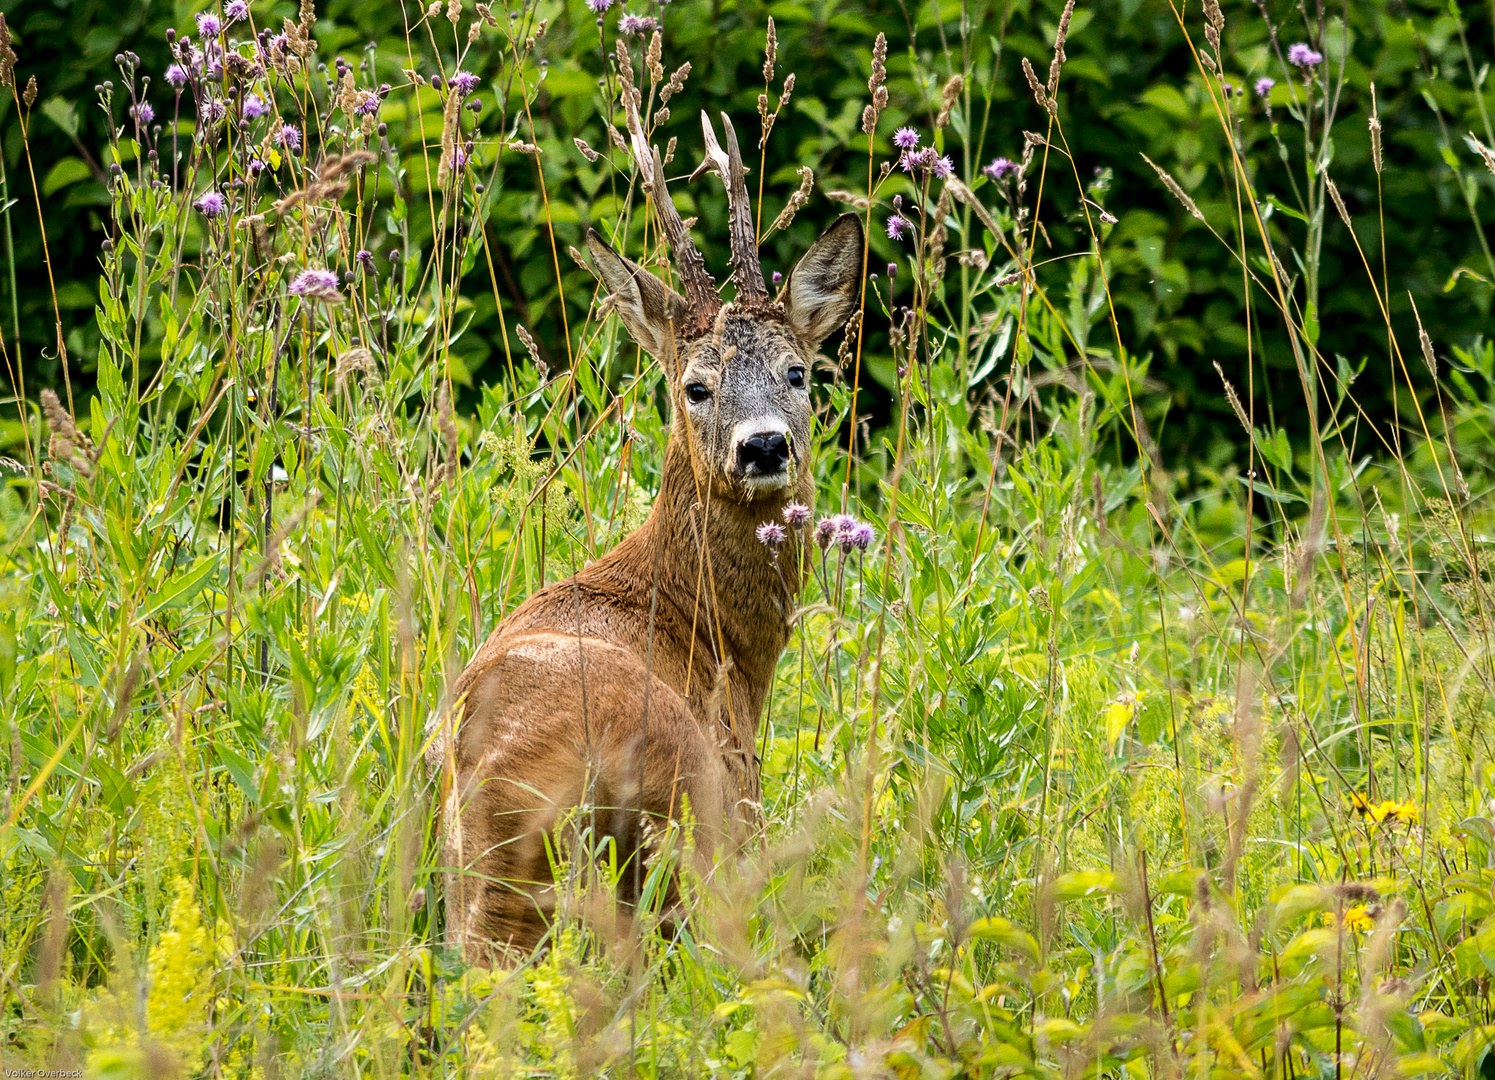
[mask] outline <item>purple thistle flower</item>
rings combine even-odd
[[[852,549],[863,550],[869,547],[875,538],[876,533],[872,525],[862,522],[856,522],[843,535],[841,541],[843,549],[848,551]]]
[[[911,223],[901,215],[895,214],[888,219],[886,231],[889,239],[902,240],[905,230],[911,228]]]
[[[932,147],[927,147],[913,154],[914,164],[925,169],[931,169],[935,167],[939,159],[938,152]]]
[[[595,14],[600,16],[605,14],[609,10],[612,5],[612,0],[586,0],[587,7]]]
[[[222,99],[216,98],[211,98],[204,101],[201,106],[200,115],[203,122],[209,125],[215,125],[223,121],[227,114],[226,106]]]
[[[256,94],[251,93],[245,97],[242,107],[242,114],[245,119],[250,120],[257,119],[265,115],[270,111],[266,102]]]
[[[224,15],[230,23],[241,21],[249,17],[249,5],[247,0],[230,0],[224,6]]]
[[[994,159],[983,168],[983,173],[994,180],[1001,180],[1006,176],[1017,171],[1017,164],[1003,156]]]
[[[846,515],[837,514],[820,519],[816,524],[814,535],[815,543],[824,551],[835,539],[840,529],[843,519],[850,520]]]
[[[184,86],[188,78],[186,69],[179,64],[173,62],[165,70],[164,77],[166,82],[173,87],[179,89]]]
[[[948,179],[954,175],[953,159],[947,155],[938,158],[931,167],[935,177],[939,179]]]
[[[1275,80],[1269,77],[1262,77],[1255,82],[1254,89],[1258,97],[1266,98],[1275,84]]]
[[[780,285],[782,281],[782,273],[778,271],[773,271],[771,277],[771,283],[776,287]]]
[[[899,160],[899,168],[906,173],[911,172],[914,167],[918,162],[918,155],[910,151],[905,151],[901,156]]]
[[[478,87],[480,80],[478,76],[465,70],[458,70],[451,75],[449,81],[451,87],[460,96],[464,97],[471,93]]]
[[[656,28],[656,21],[650,17],[636,15],[630,13],[622,15],[618,23],[618,32],[627,35],[640,35],[651,32]]]
[[[371,274],[375,272],[375,267],[374,258],[372,252],[366,249],[360,249],[356,254],[355,259],[364,270]]]
[[[227,206],[225,197],[217,191],[209,190],[202,195],[193,205],[204,217],[215,219],[223,215]]]
[[[131,108],[131,113],[139,127],[148,127],[155,117],[154,108],[147,102],[141,102]]]
[[[784,507],[782,514],[784,521],[793,528],[798,528],[808,523],[812,515],[810,507],[798,502],[791,502]]]
[[[783,543],[787,538],[787,533],[783,526],[776,522],[768,521],[761,524],[757,527],[756,534],[758,541],[762,544],[771,548]]]
[[[454,147],[452,153],[450,161],[450,165],[453,171],[459,171],[463,169],[467,163],[469,159],[467,152],[461,147]]]
[[[358,101],[353,110],[356,115],[365,116],[376,116],[383,102],[377,93],[366,91],[360,91]]]
[[[1288,52],[1288,63],[1304,68],[1319,65],[1323,59],[1322,55],[1305,43],[1299,42],[1290,46]]]
[[[898,149],[906,151],[912,150],[918,146],[920,139],[919,133],[914,129],[905,126],[896,130],[891,140]]]
[[[322,269],[305,269],[293,279],[289,289],[293,295],[333,304],[342,302],[337,273]]]
[[[222,25],[217,15],[210,12],[201,12],[196,17],[196,24],[200,35],[205,38],[214,38],[221,32]]]
[[[282,126],[278,134],[278,143],[288,151],[295,151],[300,149],[301,143],[301,132],[295,125],[287,123]]]

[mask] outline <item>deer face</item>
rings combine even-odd
[[[800,469],[807,466],[813,416],[809,390],[811,361],[823,339],[844,322],[855,306],[863,256],[863,234],[857,217],[844,214],[794,267],[778,300],[725,305],[693,338],[682,340],[694,315],[687,301],[636,264],[618,255],[594,230],[587,238],[598,272],[611,293],[615,309],[638,344],[658,360],[668,376],[676,417],[674,438],[688,438],[695,461],[718,492],[745,502],[776,494],[794,485]]]

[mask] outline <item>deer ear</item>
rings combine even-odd
[[[600,280],[614,298],[614,307],[630,334],[643,349],[669,369],[675,357],[674,328],[684,320],[688,305],[682,297],[634,262],[618,254],[595,229],[588,229],[587,243]]]
[[[846,321],[858,303],[858,288],[863,267],[865,244],[861,221],[852,213],[842,215],[814,244],[792,269],[784,290],[782,302],[791,325],[795,331],[815,346]]]

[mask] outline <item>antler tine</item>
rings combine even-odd
[[[730,262],[741,299],[749,302],[766,301],[768,297],[757,253],[756,231],[752,218],[743,165],[735,130],[726,112],[721,113],[727,144],[725,153],[718,141],[707,113],[703,110],[701,115],[706,148],[707,160],[724,182],[728,194],[731,250]]]
[[[651,193],[663,233],[674,259],[691,313],[691,323],[704,323],[721,308],[721,303],[715,285],[668,192],[663,163],[658,148],[649,146],[644,136],[639,118],[637,104],[626,90],[624,96],[625,119],[629,132],[630,153],[642,177],[646,192]]]

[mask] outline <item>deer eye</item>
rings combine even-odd
[[[701,382],[692,382],[685,387],[685,395],[690,404],[700,404],[708,400],[711,396],[710,390]]]
[[[790,369],[787,374],[788,383],[792,388],[801,389],[805,387],[806,383],[806,373],[803,367],[796,366]]]

